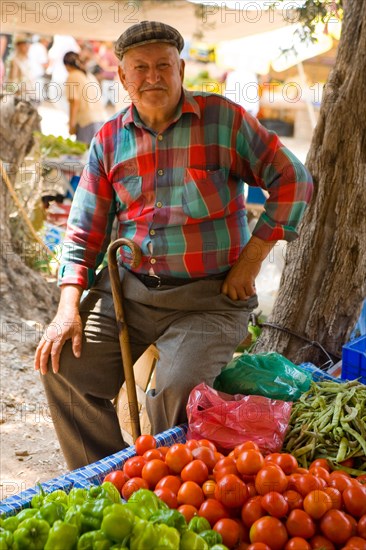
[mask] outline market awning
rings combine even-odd
[[[236,2],[234,7],[226,6],[224,2],[210,2],[203,6],[184,0],[145,0],[141,1],[119,0],[104,0],[97,2],[82,0],[54,2],[48,0],[28,1],[13,0],[1,2],[1,33],[29,32],[34,34],[59,35],[71,35],[77,38],[95,40],[116,40],[125,29],[141,20],[159,20],[177,27],[184,37],[188,40],[200,34],[205,41],[215,43],[249,36],[288,26],[292,21],[288,10],[266,10],[258,7],[255,1],[246,5]]]

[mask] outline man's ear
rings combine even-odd
[[[185,66],[185,61],[182,59],[180,59],[180,74],[182,82],[183,82],[184,78]]]
[[[125,74],[121,66],[118,66],[118,75],[124,89],[127,91],[126,85],[126,81]]]

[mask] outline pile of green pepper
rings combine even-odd
[[[105,482],[89,489],[73,488],[68,494],[60,489],[46,495],[43,490],[31,500],[31,507],[23,510],[14,516],[0,519],[0,550],[155,550],[229,550],[222,543],[221,535],[211,529],[207,519],[196,516],[187,524],[183,515],[176,510],[172,510],[152,492],[146,489],[140,489],[132,495],[127,503],[123,502],[118,491],[112,483]]]

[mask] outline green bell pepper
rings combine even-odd
[[[229,550],[229,548],[223,544],[216,544],[209,549],[211,550]]]
[[[128,550],[128,547],[124,546],[121,542],[121,544],[116,544],[112,546],[111,546],[110,550]]]
[[[43,503],[46,493],[40,483],[38,483],[39,493],[34,496],[31,500],[31,502],[30,504],[32,508],[40,508]]]
[[[101,531],[105,533],[113,542],[123,542],[125,538],[131,534],[135,520],[135,516],[132,511],[128,509],[126,505],[120,504],[113,504],[103,510],[103,518],[101,526]]]
[[[17,517],[19,524],[26,519],[32,518],[33,517],[37,514],[38,510],[36,509],[31,508],[27,508],[22,510],[17,514],[16,518]]]
[[[13,532],[15,531],[19,524],[19,520],[17,516],[10,516],[6,518],[4,518],[1,522],[1,528],[8,531]]]
[[[34,516],[21,522],[13,534],[14,538],[14,550],[43,550],[47,540],[50,528],[49,524],[44,519],[36,519]]]
[[[213,530],[210,529],[199,532],[199,536],[202,538],[206,541],[209,547],[210,548],[215,545],[223,543],[222,542],[222,538],[221,534]]]
[[[145,550],[154,548],[158,545],[159,539],[158,532],[155,525],[137,517],[136,517],[132,533],[129,542],[130,546],[130,550]]]
[[[78,538],[78,530],[75,525],[67,524],[60,520],[56,520],[50,530],[48,537],[44,550],[73,550],[76,546]]]
[[[63,520],[65,516],[66,510],[65,506],[59,502],[55,501],[52,502],[45,499],[43,504],[35,516],[38,519],[42,519],[46,520],[49,525],[52,526],[56,520]]]
[[[77,545],[77,550],[108,550],[112,547],[112,543],[106,536],[106,535],[99,530],[94,530],[83,534],[79,539]]]
[[[195,516],[189,521],[188,526],[188,530],[192,531],[198,534],[203,531],[211,530],[211,526],[207,519],[203,517],[197,516]]]
[[[81,532],[83,533],[89,531],[99,530],[102,522],[104,509],[112,505],[112,501],[108,498],[101,498],[103,497],[93,500],[87,501],[80,506],[81,516]]]
[[[158,542],[157,547],[166,550],[179,550],[180,546],[180,535],[178,531],[174,527],[170,527],[166,525],[162,524],[156,524],[155,527],[158,537]]]
[[[65,517],[63,521],[68,524],[74,525],[77,529],[79,534],[80,532],[81,534],[83,519],[80,505],[72,505],[66,512]]]
[[[44,502],[55,502],[60,503],[67,507],[68,504],[68,496],[65,491],[61,490],[56,490],[44,496]]]
[[[117,488],[110,482],[107,481],[102,483],[102,484],[98,486],[94,486],[90,488],[88,494],[88,498],[93,499],[108,498],[114,503],[121,503],[122,499],[120,494]]]
[[[162,501],[151,491],[147,489],[140,489],[132,494],[128,501],[126,505],[135,515],[145,520],[149,520],[152,515],[160,510],[167,510],[170,508]]]
[[[2,527],[0,529],[0,550],[11,550],[13,547],[13,533],[9,530],[7,530]]]
[[[72,488],[69,493],[68,496],[68,507],[70,507],[76,505],[80,505],[84,503],[88,496],[88,490],[84,488]]]
[[[150,517],[149,521],[153,523],[162,523],[176,529],[182,534],[187,528],[187,524],[185,519],[183,515],[176,510],[170,509],[168,510],[160,510],[156,512]]]
[[[188,530],[182,534],[180,544],[180,550],[208,550],[209,547],[205,540],[198,535],[198,534],[193,531]]]

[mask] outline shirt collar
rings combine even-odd
[[[200,118],[201,114],[200,109],[198,103],[194,99],[194,97],[192,93],[182,88],[182,99],[178,106],[176,115],[173,122],[176,122],[183,114],[190,113],[194,114]],[[133,103],[132,102],[122,117],[122,124],[125,128],[131,124],[133,124],[138,127],[142,127],[144,125],[141,121],[137,111]]]

